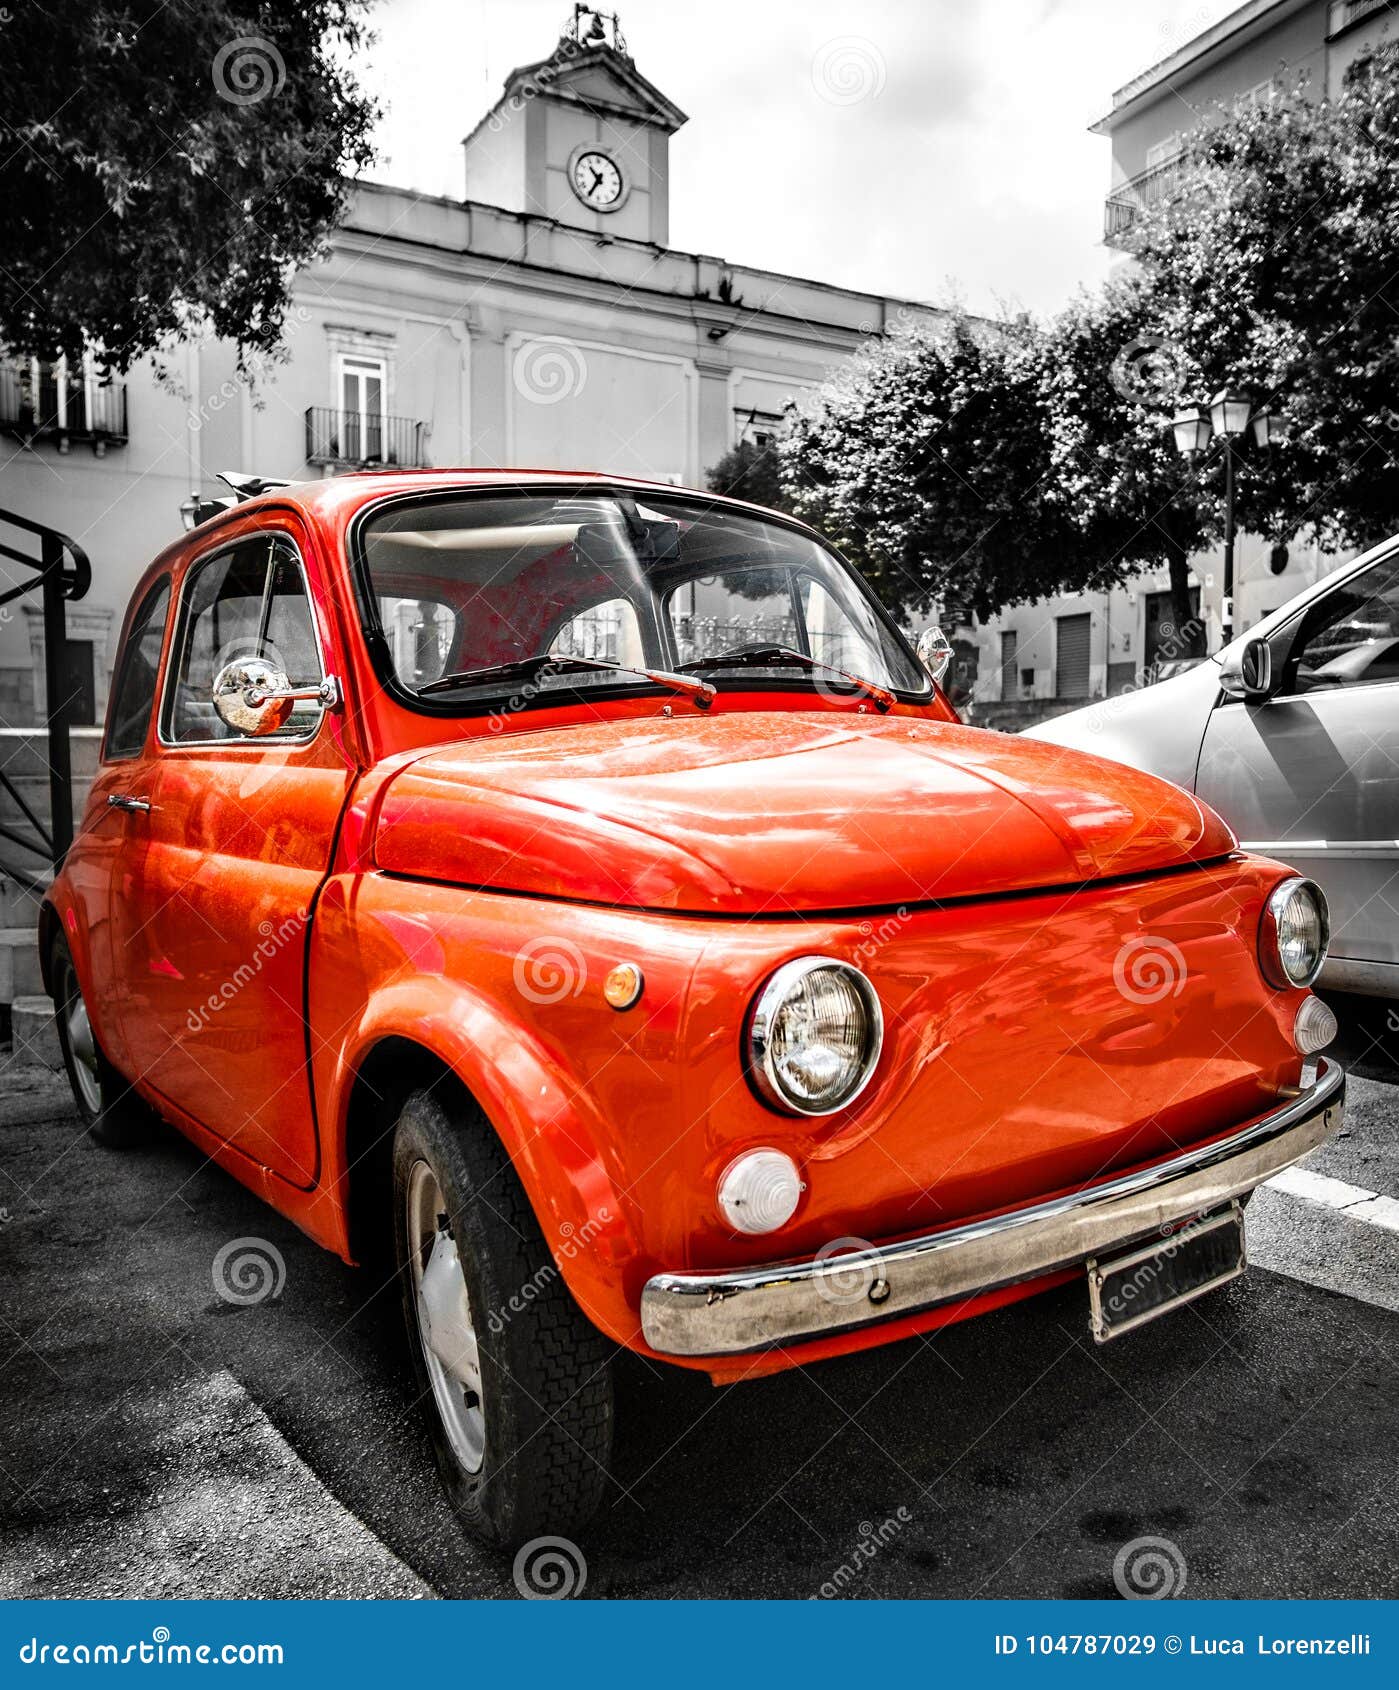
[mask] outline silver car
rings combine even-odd
[[[1399,542],[1398,537],[1344,566],[1282,607],[1211,659],[1182,674],[1127,695],[1101,701],[1029,730],[1035,737],[1097,753],[1163,776],[1197,792],[1231,824],[1244,846],[1284,861],[1321,884],[1330,902],[1333,938],[1322,983],[1337,989],[1399,999]]]

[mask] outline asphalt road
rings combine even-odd
[[[1088,1338],[1082,1288],[1060,1290],[928,1339],[721,1392],[690,1375],[626,1360],[620,1371],[616,1487],[586,1539],[587,1596],[1113,1597],[1118,1553],[1140,1537],[1163,1537],[1177,1548],[1191,1597],[1399,1595],[1399,1521],[1391,1497],[1399,1426],[1399,1234],[1312,1199],[1265,1189],[1249,1211],[1251,1270],[1244,1280],[1101,1351]],[[0,1596],[515,1596],[511,1564],[463,1541],[441,1497],[415,1409],[393,1296],[312,1245],[174,1135],[122,1154],[86,1142],[61,1080],[0,1074]],[[1311,1163],[1345,1188],[1399,1195],[1399,1088],[1380,1077],[1353,1080],[1348,1133]],[[251,1236],[276,1245],[287,1273],[275,1299],[238,1306],[215,1295],[212,1262],[226,1243]],[[1365,1036],[1346,1053],[1367,1074],[1391,1074],[1389,1053]]]

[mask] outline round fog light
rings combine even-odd
[[[1329,1007],[1317,997],[1308,995],[1300,1007],[1294,1022],[1293,1039],[1297,1050],[1305,1056],[1321,1051],[1334,1040],[1338,1031],[1337,1018]]]
[[[735,1230],[748,1234],[768,1233],[784,1225],[796,1210],[804,1185],[795,1163],[784,1153],[770,1148],[747,1152],[735,1160],[721,1177],[718,1187],[718,1204],[725,1218]]]

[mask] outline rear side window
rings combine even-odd
[[[116,682],[112,692],[104,757],[108,761],[138,756],[144,747],[154,705],[159,664],[170,599],[170,586],[167,578],[156,584],[143,600],[133,620],[118,665]]]

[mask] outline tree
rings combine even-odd
[[[958,315],[943,328],[912,326],[864,348],[798,411],[779,446],[783,475],[796,507],[860,565],[890,608],[908,615],[924,612],[932,599],[951,594],[984,616],[1005,603],[1051,591],[1099,585],[1100,572],[1082,557],[1069,513],[1044,495],[1052,466],[1043,377],[1043,336],[1024,318],[991,327]]]
[[[1186,191],[1142,222],[1133,242],[1155,329],[1199,375],[1194,399],[1227,382],[1253,391],[1291,426],[1286,444],[1252,461],[1239,486],[1239,514],[1251,531],[1286,538],[1308,529],[1330,547],[1365,546],[1399,527],[1399,118],[1399,45],[1390,45],[1356,61],[1337,100],[1287,99],[1202,128],[1190,142]]]
[[[710,490],[769,508],[791,512],[791,498],[781,479],[780,463],[776,447],[770,444],[761,445],[745,439],[738,442],[707,472],[706,485]]]
[[[318,252],[343,213],[348,189],[343,173],[367,167],[376,108],[357,88],[345,61],[367,44],[361,0],[201,0],[197,6],[154,0],[106,0],[55,7],[19,0],[0,30],[7,66],[0,186],[0,339],[12,354],[75,358],[92,346],[111,368],[122,369],[175,336],[202,327],[236,343],[241,361],[275,352],[280,341],[292,274]]]
[[[1109,283],[1098,296],[1081,296],[1047,328],[1041,363],[1051,462],[1042,497],[1062,507],[1077,533],[1082,552],[1109,584],[1146,569],[1168,570],[1178,656],[1204,655],[1204,630],[1191,601],[1189,579],[1191,555],[1216,541],[1223,532],[1223,514],[1215,481],[1179,456],[1168,424],[1182,394],[1198,383],[1198,373],[1181,347],[1156,332],[1157,302],[1148,278],[1130,275]]]
[[[1285,445],[1245,453],[1236,510],[1242,528],[1281,541],[1307,529],[1332,546],[1364,546],[1399,527],[1399,45],[1357,61],[1338,100],[1291,99],[1207,123],[1188,143],[1180,195],[1140,221],[1133,243],[1136,264],[1047,323],[954,321],[947,333],[904,332],[873,346],[808,402],[780,449],[784,477],[799,508],[862,563],[891,605],[906,612],[952,595],[981,613],[1058,592],[1110,586],[1148,567],[1169,569],[1175,621],[1201,652],[1204,632],[1191,612],[1188,581],[1190,555],[1219,542],[1225,525],[1218,449],[1194,466],[1176,454],[1169,424],[1175,410],[1230,384],[1248,389],[1293,426]]]

